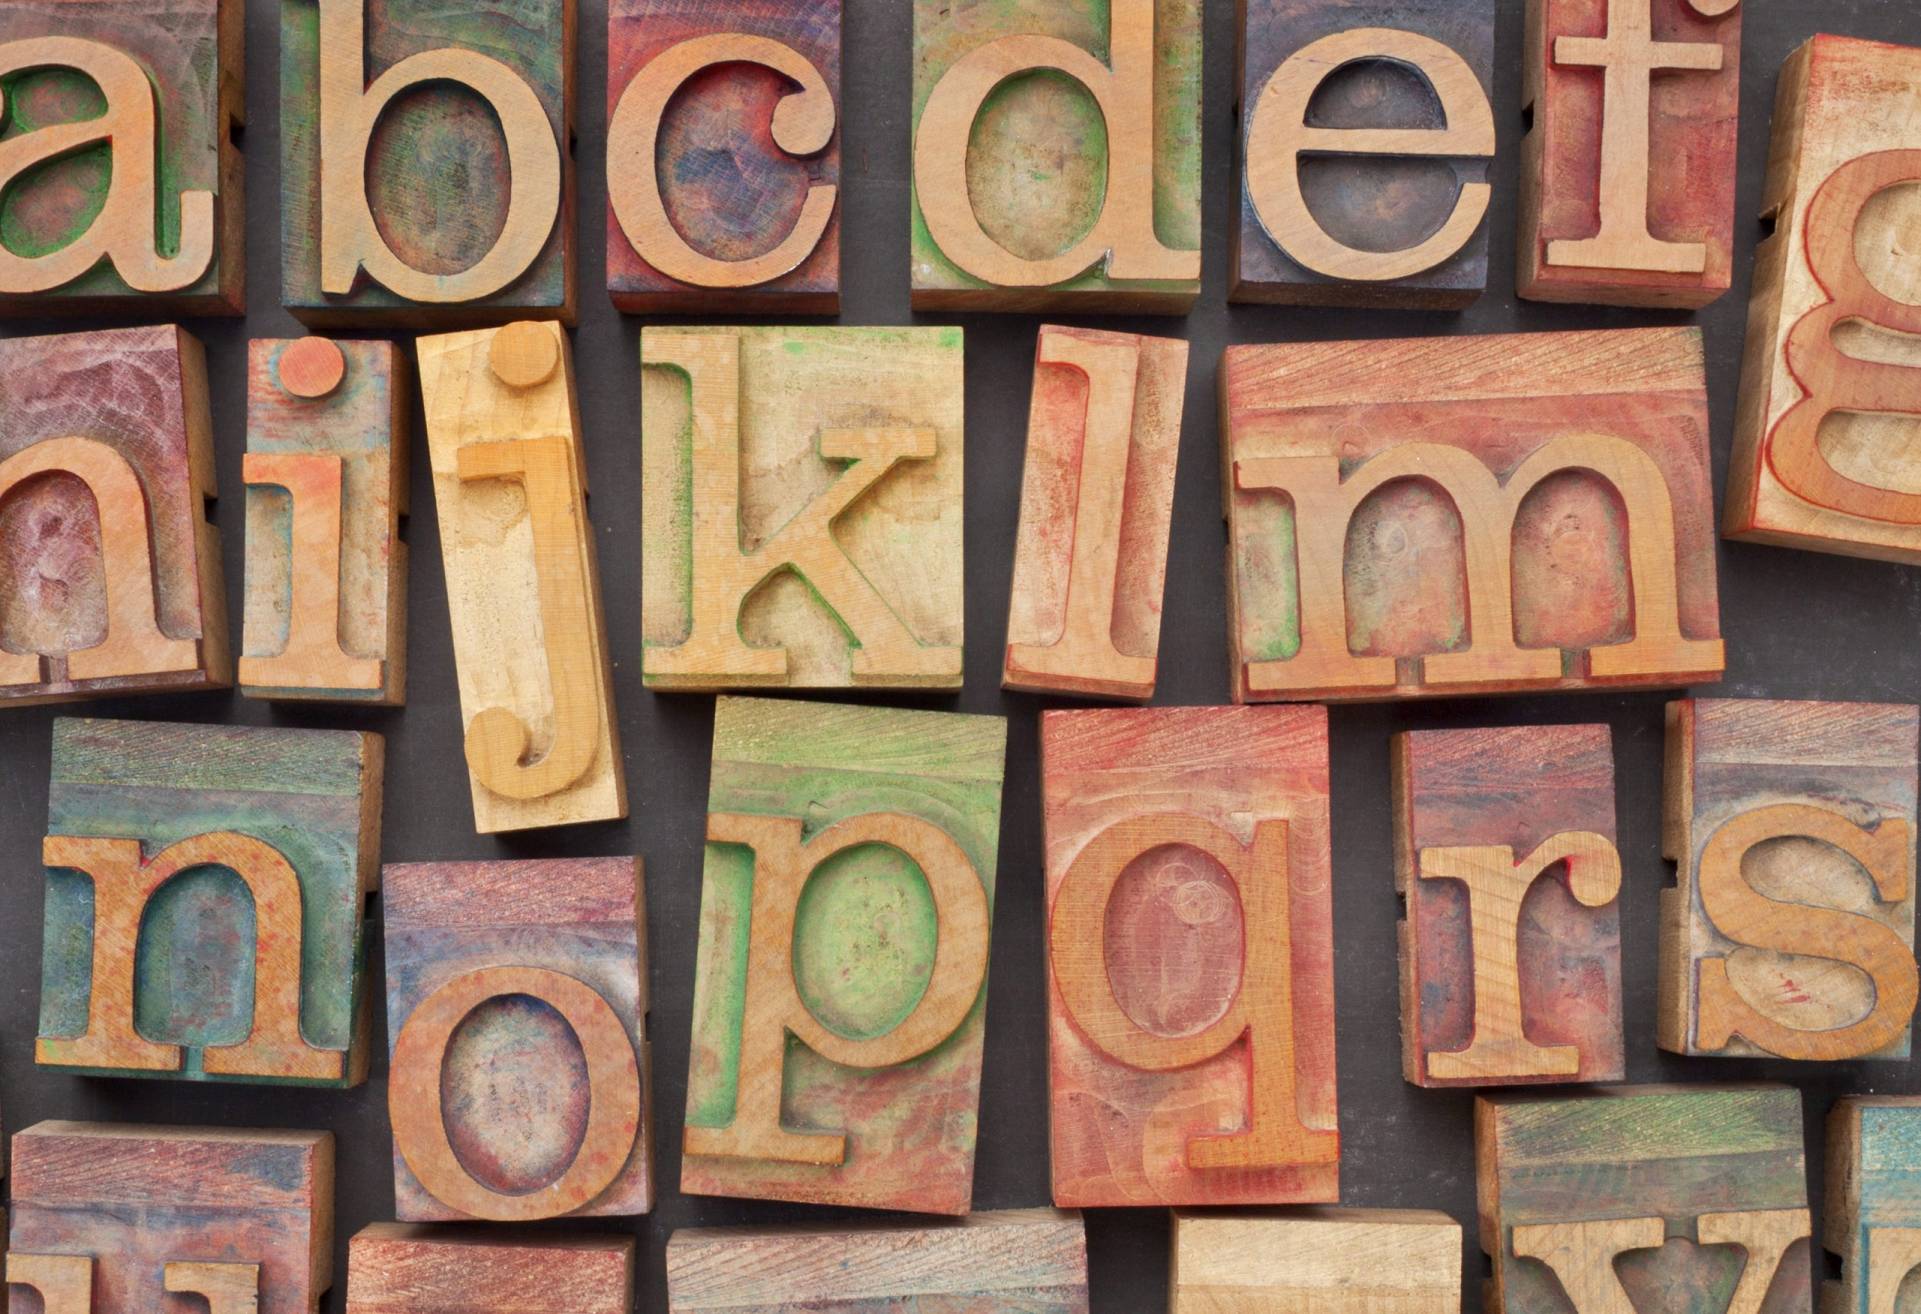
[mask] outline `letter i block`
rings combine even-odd
[[[346,1314],[471,1314],[484,1310],[501,1312],[553,1310],[577,1314],[632,1314],[635,1242],[633,1237],[591,1236],[493,1237],[389,1223],[375,1223],[364,1228],[349,1241]]]
[[[840,306],[840,108],[842,0],[612,0],[609,6],[608,289],[618,309],[634,313],[834,314]]]
[[[1588,725],[1408,732],[1394,738],[1393,775],[1396,886],[1407,909],[1400,930],[1404,1077],[1424,1087],[1622,1080],[1625,1074],[1619,896],[1623,872],[1616,842],[1613,757],[1608,726]]]
[[[1490,1314],[1631,1314],[1640,1309],[1669,1314],[1802,1314],[1811,1307],[1810,1230],[1799,1092],[1788,1086],[1604,1086],[1576,1096],[1489,1094],[1476,1100],[1475,1132],[1481,1245],[1493,1265],[1484,1300]]]
[[[994,717],[724,697],[717,702],[681,1183],[682,1192],[962,1215],[970,1209],[984,1031],[984,1001],[1005,750],[1006,722]]]
[[[643,584],[644,681],[652,689],[699,691],[751,688],[953,688],[962,683],[963,337],[959,328],[648,328],[642,331]]]
[[[1201,267],[1201,116],[1202,0],[1012,0],[991,5],[958,5],[949,0],[914,0],[913,156],[911,258],[912,304],[922,310],[1186,314],[1198,296]]]
[[[1680,328],[1228,348],[1221,373],[1232,667],[1235,701],[1370,699],[1689,684],[1719,679],[1725,663],[1719,628],[1704,356],[1699,330]]]
[[[1834,1107],[1827,1120],[1825,1248],[1841,1259],[1841,1278],[1827,1283],[1821,1307],[1825,1314],[1891,1314],[1906,1304],[1899,1299],[1906,1279],[1921,1265],[1921,1096],[1844,1097]]]
[[[1916,706],[1708,699],[1672,703],[1668,706],[1663,848],[1679,873],[1676,887],[1662,891],[1658,1042],[1663,1049],[1690,1055],[1828,1060],[1909,1058],[1918,986],[1915,946],[1916,773],[1921,763],[1921,711]]]
[[[1282,1213],[1233,1214],[1178,1211],[1174,1214],[1170,1314],[1443,1314],[1459,1308],[1462,1277],[1462,1228],[1445,1213],[1421,1210],[1319,1208]]]
[[[1327,719],[1323,707],[1096,710],[1045,713],[1042,728],[1048,914],[1050,1113],[1053,1199],[1063,1207],[1331,1202],[1339,1199]]]
[[[637,1215],[652,1209],[651,1108],[643,897],[637,858],[398,864],[385,869],[384,907],[396,1217],[405,1223],[462,1220],[528,1221],[566,1215]]]
[[[383,745],[378,734],[62,718],[54,723],[48,831],[42,852],[48,873],[37,1063],[95,1074],[351,1086],[367,1072],[364,904],[377,885]]]

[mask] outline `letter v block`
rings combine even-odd
[[[960,688],[962,678],[963,337],[959,328],[648,328],[642,332],[643,585],[644,680],[655,689],[705,691],[745,688]]]
[[[94,1074],[347,1086],[361,1082],[368,1069],[364,905],[377,884],[383,742],[377,734],[61,718],[54,725],[48,832],[42,852],[48,872],[37,1063]]]
[[[1827,1119],[1825,1248],[1841,1260],[1840,1280],[1829,1282],[1823,1292],[1823,1314],[1895,1314],[1907,1303],[1901,1299],[1904,1283],[1921,1265],[1921,1096],[1859,1096],[1840,1099]]]

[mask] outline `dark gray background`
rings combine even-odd
[[[64,711],[197,721],[353,726],[388,736],[384,861],[641,853],[647,865],[660,1205],[649,1219],[579,1224],[639,1232],[642,1310],[665,1308],[662,1247],[674,1227],[855,1217],[845,1212],[679,1196],[677,1188],[712,699],[646,693],[639,677],[638,319],[617,317],[603,292],[605,0],[581,0],[578,108],[580,327],[575,343],[632,819],[495,840],[473,834],[438,543],[422,443],[415,436],[410,705],[391,713],[284,710],[221,694],[104,702]],[[1629,1076],[1636,1081],[1772,1078],[1798,1082],[1805,1096],[1812,1187],[1819,1195],[1820,1123],[1837,1094],[1915,1090],[1911,1064],[1806,1066],[1738,1060],[1682,1061],[1654,1049],[1656,892],[1670,877],[1658,851],[1662,694],[1457,701],[1335,709],[1333,721],[1336,961],[1344,1202],[1445,1209],[1466,1225],[1466,1306],[1478,1309],[1483,1262],[1475,1247],[1471,1093],[1418,1091],[1400,1079],[1387,750],[1391,732],[1424,726],[1607,720],[1614,727],[1622,856]],[[1190,318],[1102,321],[1117,328],[1189,336],[1194,347],[1167,588],[1159,703],[1204,705],[1227,698],[1215,377],[1227,343],[1701,323],[1707,336],[1717,490],[1724,476],[1776,71],[1792,49],[1816,30],[1921,43],[1921,12],[1908,0],[1747,0],[1735,289],[1699,316],[1517,303],[1512,294],[1523,0],[1499,0],[1493,270],[1487,295],[1464,315],[1230,308],[1223,301],[1233,178],[1235,4],[1206,0],[1205,292]],[[982,1210],[1048,1201],[1037,711],[1047,701],[998,689],[1036,318],[964,315],[967,332],[967,687],[960,697],[919,702],[1011,718],[975,1203]],[[62,708],[0,712],[0,847],[11,854],[0,957],[0,1090],[10,1131],[49,1117],[333,1129],[339,1140],[336,1280],[326,1308],[343,1308],[346,1238],[393,1210],[383,1057],[367,1085],[347,1093],[73,1077],[33,1067],[50,721]],[[1730,695],[1913,701],[1921,690],[1921,570],[1724,543],[1720,582]],[[907,323],[911,6],[904,0],[846,0],[844,317],[847,324]],[[271,0],[248,0],[249,319],[193,325],[209,346],[226,574],[233,616],[241,614],[245,338],[298,333],[278,302],[277,7]],[[1167,1220],[1163,1211],[1108,1211],[1087,1216],[1095,1307],[1106,1311],[1159,1309],[1165,1296]]]

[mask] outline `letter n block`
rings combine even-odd
[[[482,1309],[498,1312],[564,1310],[572,1314],[632,1314],[635,1242],[631,1237],[481,1235],[391,1223],[373,1223],[349,1241],[346,1314],[471,1314]]]
[[[1393,739],[1395,879],[1406,910],[1400,926],[1403,1068],[1407,1081],[1423,1086],[1463,1086],[1622,1080],[1625,1075],[1619,894],[1623,870],[1616,844],[1613,754],[1607,725],[1585,725],[1407,732]]]
[[[1052,1177],[1054,1202],[1065,1207],[1333,1202],[1339,1198],[1330,875],[1328,741],[1325,708],[1277,707],[1053,711],[1042,722],[1047,889]]]
[[[1372,699],[1691,684],[1718,679],[1725,664],[1719,628],[1704,356],[1699,330],[1682,328],[1412,340],[1229,347],[1221,371],[1231,664],[1235,701]]]
[[[1422,1311],[1438,1314],[1459,1308],[1462,1277],[1462,1228],[1445,1213],[1421,1210],[1315,1208],[1280,1214],[1174,1212],[1170,1314],[1398,1314]]]
[[[1677,867],[1677,884],[1662,892],[1658,1043],[1666,1050],[1691,1055],[1827,1060],[1908,1059],[1920,977],[1915,963],[1916,774],[1921,762],[1921,709],[1906,705],[1703,699],[1668,704],[1663,849]]]
[[[1851,1096],[1838,1101],[1827,1119],[1825,1248],[1841,1260],[1840,1278],[1825,1285],[1821,1307],[1825,1314],[1890,1314],[1904,1306],[1901,1296],[1906,1280],[1921,1266],[1921,1096]]]
[[[970,1209],[984,1031],[984,1001],[1005,749],[1006,722],[994,717],[724,697],[717,703],[680,1190],[685,1193],[965,1215]]]

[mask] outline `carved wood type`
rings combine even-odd
[[[1424,1210],[1316,1208],[1285,1213],[1213,1213],[1176,1211],[1173,1217],[1170,1314],[1429,1314],[1459,1308],[1462,1279],[1462,1228],[1445,1213]]]
[[[1826,1129],[1826,1210],[1824,1218],[1824,1246],[1841,1261],[1839,1276],[1824,1284],[1820,1306],[1824,1314],[1893,1314],[1901,1307],[1903,1285],[1921,1264],[1921,1127],[1921,1096],[1851,1096],[1838,1101],[1828,1115]]]
[[[531,1234],[520,1236],[510,1232],[443,1229],[391,1223],[371,1223],[348,1242],[346,1314],[547,1314],[632,1314],[636,1243],[633,1237]]]

